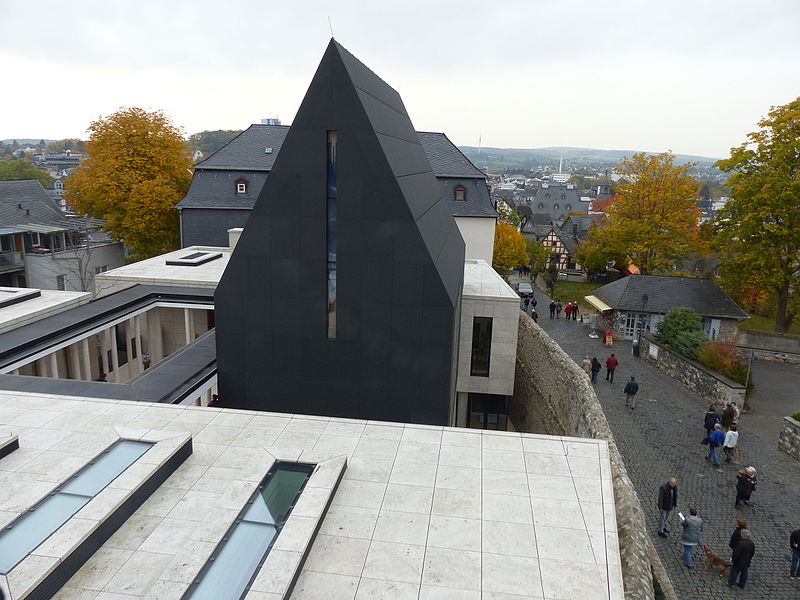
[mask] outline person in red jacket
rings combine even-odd
[[[606,380],[613,383],[615,369],[616,369],[619,363],[618,359],[614,356],[616,355],[612,353],[606,361],[606,370],[607,368]]]
[[[564,307],[565,318],[568,322],[570,320],[571,314],[573,310],[573,307],[571,303],[569,303]]]

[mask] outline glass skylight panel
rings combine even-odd
[[[279,462],[274,465],[214,553],[188,592],[183,596],[184,600],[240,600],[246,592],[259,567],[263,563],[276,536],[284,524],[313,470],[313,465]]]
[[[150,444],[125,440],[121,440],[100,457],[93,461],[59,489],[63,493],[75,494],[87,496],[94,496],[145,453],[149,449]]]
[[[82,469],[70,480],[0,531],[0,574],[6,575],[29,554],[63,525],[95,496],[146,452],[154,444],[121,439]]]

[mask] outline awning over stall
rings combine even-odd
[[[605,303],[594,295],[588,295],[584,297],[587,302],[592,306],[601,312],[610,311],[614,308]]]

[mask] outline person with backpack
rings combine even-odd
[[[635,381],[635,377],[631,376],[629,381],[626,384],[622,392],[625,394],[625,405],[633,410],[635,409],[635,396],[638,392],[639,388],[638,382]]]

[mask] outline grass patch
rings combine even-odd
[[[556,281],[555,288],[552,296],[554,300],[559,301],[565,304],[569,302],[577,300],[582,311],[587,310],[594,309],[584,301],[584,296],[589,295],[593,289],[599,287],[597,283],[591,282]]]
[[[753,314],[751,318],[740,322],[739,329],[769,332],[775,332],[775,321],[774,317],[767,317]],[[795,320],[792,325],[788,333],[795,335],[800,335],[800,321]]]

